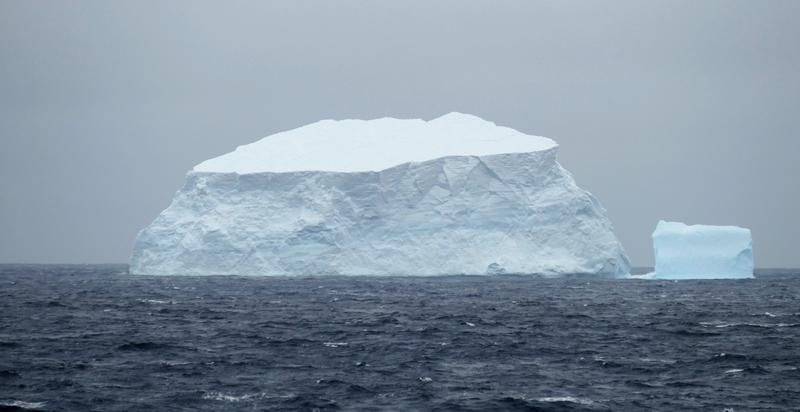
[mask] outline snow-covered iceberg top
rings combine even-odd
[[[302,127],[272,135],[250,144],[239,146],[235,151],[205,161],[194,167],[194,171],[244,174],[266,172],[323,171],[342,172],[378,171],[409,162],[420,162],[450,156],[482,156],[509,153],[535,152],[553,148],[558,145],[549,138],[524,134],[511,128],[500,126],[472,115],[453,112],[432,120],[384,118],[369,120],[323,120]]]
[[[652,235],[655,252],[655,271],[652,277],[658,279],[703,279],[726,278],[753,278],[753,261],[751,233],[749,229],[733,226],[687,225],[683,223],[660,221]]]
[[[248,275],[299,276],[333,274],[342,275],[412,275],[587,274],[612,277],[629,274],[630,264],[599,201],[576,184],[571,174],[557,162],[557,144],[548,138],[532,136],[468,115],[453,113],[430,121],[393,119],[324,121],[273,135],[196,166],[170,204],[135,240],[130,273],[161,275]]]

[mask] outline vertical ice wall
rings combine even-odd
[[[733,226],[686,225],[685,223],[660,221],[652,235],[655,252],[655,278],[664,279],[702,279],[725,278],[753,278],[753,261],[751,233],[749,229]]]

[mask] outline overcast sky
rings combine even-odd
[[[197,163],[267,135],[321,119],[394,117],[430,119],[451,111],[467,112],[531,134],[549,136],[560,143],[560,160],[582,187],[594,193],[606,207],[618,235],[636,266],[653,266],[651,233],[659,219],[751,227],[757,267],[800,267],[800,181],[800,1],[420,1],[70,1],[0,1],[0,262],[127,262],[135,235],[166,207],[188,171]]]

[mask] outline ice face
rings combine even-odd
[[[598,200],[576,185],[571,175],[556,162],[557,145],[551,140],[522,134],[469,115],[451,115],[431,121],[384,119],[357,122],[359,126],[304,127],[298,143],[286,138],[286,144],[271,142],[272,136],[200,165],[187,175],[187,180],[169,207],[136,238],[130,269],[132,273],[160,274],[317,275],[322,274],[361,275],[534,274],[555,275],[573,273],[619,276],[629,273],[629,262]],[[402,137],[403,145],[385,143]]]
[[[753,278],[753,261],[751,233],[749,229],[733,226],[686,225],[682,223],[660,221],[652,235],[655,249],[655,279],[701,279],[724,278]]]

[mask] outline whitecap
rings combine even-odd
[[[768,328],[779,327],[777,328],[788,327],[793,327],[798,326],[798,324],[782,323],[773,324],[751,323],[736,323],[732,324],[728,324],[716,326],[719,327],[746,326],[753,327]]]
[[[554,403],[557,402],[567,402],[577,404],[586,405],[590,405],[594,403],[594,402],[588,399],[583,399],[570,396],[564,396],[560,397],[547,397],[537,398],[537,401],[542,402]]]
[[[190,365],[191,363],[192,362],[180,361],[175,361],[165,360],[160,362],[161,365],[166,366],[181,366]]]
[[[138,299],[138,301],[142,303],[157,304],[173,304],[176,302],[169,300],[171,301],[152,299]]]
[[[714,321],[712,322],[700,322],[699,324],[706,327],[725,328],[742,326],[751,327],[768,328],[772,328],[793,327],[800,326],[800,324],[794,323],[778,323],[774,324],[760,323],[751,323],[747,322],[741,323],[722,323],[718,321]]]
[[[0,401],[0,406],[15,407],[25,409],[39,409],[43,408],[46,404],[45,402],[30,402],[15,400],[9,401]]]
[[[743,372],[743,369],[730,369],[723,372],[726,374],[730,374]]]
[[[336,348],[342,346],[346,346],[349,344],[345,342],[324,342],[323,345],[327,347]]]
[[[295,395],[270,395],[264,392],[255,393],[239,395],[226,394],[221,392],[207,392],[203,394],[202,398],[206,400],[211,400],[229,402],[239,402],[272,398],[290,398]]]
[[[641,358],[639,359],[641,362],[650,363],[657,363],[672,364],[677,363],[677,360],[670,359],[652,358]]]
[[[249,400],[254,398],[257,394],[246,394],[238,396],[226,394],[219,392],[209,392],[204,394],[202,398],[208,400],[212,400],[232,402],[237,402]]]

